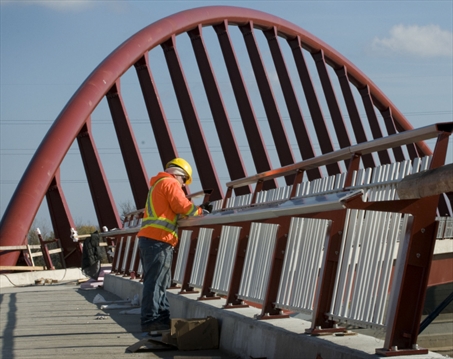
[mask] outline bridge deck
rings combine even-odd
[[[142,339],[138,315],[128,315],[120,314],[121,309],[101,309],[99,304],[94,304],[93,300],[98,293],[107,301],[112,301],[120,299],[115,295],[99,288],[88,290],[81,289],[77,282],[68,282],[49,285],[34,285],[15,287],[1,288],[0,301],[0,326],[1,358],[6,359],[21,358],[94,358],[98,359],[107,358],[185,358],[196,357],[225,359],[230,358],[220,350],[211,350],[184,352],[176,350],[162,351],[153,353],[147,352],[126,353],[126,348]],[[41,272],[45,279],[47,272]]]
[[[77,283],[77,275],[67,276],[62,281],[58,270],[40,272],[0,275],[0,327],[1,357],[5,359],[20,358],[50,358],[55,357],[84,358],[88,355],[94,358],[148,358],[233,358],[250,357],[251,353],[278,347],[282,350],[290,346],[296,349],[302,344],[304,354],[308,358],[317,357],[310,351],[313,346],[323,359],[331,357],[325,354],[332,350],[336,353],[341,353],[350,358],[377,358],[373,348],[382,344],[382,340],[368,335],[313,337],[303,334],[310,323],[302,319],[291,318],[259,321],[253,317],[260,311],[255,308],[242,308],[230,310],[221,309],[224,300],[206,301],[197,301],[198,294],[179,295],[177,290],[169,290],[169,297],[174,317],[201,317],[209,315],[216,317],[222,322],[220,344],[226,350],[195,351],[187,352],[176,351],[126,353],[126,348],[141,339],[141,334],[138,315],[125,315],[120,313],[125,309],[102,309],[100,303],[94,303],[94,298],[99,294],[107,301],[117,301],[140,292],[141,283],[119,276],[107,275],[104,288],[83,289]],[[59,281],[51,285],[33,285],[35,278],[55,278]],[[426,355],[417,355],[417,359],[444,358],[441,354],[430,352]],[[268,352],[266,358],[280,358]],[[414,356],[399,356],[400,359],[414,358]],[[227,350],[236,354],[227,355]],[[241,355],[236,351],[242,347]]]

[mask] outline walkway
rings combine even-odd
[[[176,350],[155,352],[125,353],[126,348],[141,339],[141,334],[138,315],[129,315],[119,314],[123,309],[101,309],[101,305],[92,303],[98,293],[107,301],[117,301],[119,297],[100,288],[87,290],[82,288],[76,281],[62,284],[34,285],[22,287],[1,288],[0,301],[0,308],[1,358],[5,359],[42,358],[88,358],[98,359],[107,358],[111,359],[122,358],[188,358],[192,357],[203,358],[231,358],[219,350],[205,351],[180,352]]]

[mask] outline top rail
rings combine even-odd
[[[451,133],[453,130],[453,122],[446,122],[444,123],[439,123],[403,132],[352,146],[328,153],[273,170],[264,172],[251,176],[239,179],[226,183],[227,188],[236,188],[256,183],[264,180],[268,180],[296,173],[302,170],[307,170],[334,163],[344,160],[350,159],[353,154],[359,154],[363,155],[399,146],[417,142],[437,137],[440,132],[446,132]]]

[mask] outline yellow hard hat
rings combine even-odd
[[[183,159],[181,158],[175,158],[167,163],[165,168],[167,169],[171,167],[178,167],[182,168],[187,175],[187,177],[186,184],[189,185],[192,181],[192,169],[189,163]]]

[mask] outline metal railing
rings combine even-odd
[[[399,145],[438,134],[443,126],[429,126],[423,130],[416,130],[354,146],[277,170],[228,183],[228,194],[222,201],[215,201],[213,213],[207,216],[188,218],[180,222],[181,236],[177,252],[173,281],[181,286],[181,293],[200,289],[200,299],[222,295],[226,298],[225,308],[241,306],[246,302],[256,303],[262,307],[261,319],[284,316],[283,309],[312,314],[312,327],[308,332],[315,334],[325,331],[340,331],[336,323],[349,323],[361,326],[386,329],[400,325],[407,316],[396,311],[398,301],[404,296],[402,288],[421,280],[410,273],[403,279],[402,273],[408,271],[408,258],[422,258],[425,252],[415,253],[409,244],[416,237],[424,237],[421,244],[452,233],[453,221],[437,216],[431,199],[398,200],[397,185],[405,176],[429,169],[433,163],[439,165],[438,156],[442,157],[442,147],[431,157],[394,163],[373,168],[359,169],[356,158],[391,145]],[[352,152],[348,173],[327,177],[313,181],[302,181],[301,171],[345,159]],[[296,172],[295,184],[274,190],[262,191],[263,181]],[[415,329],[410,338],[411,344],[402,344],[408,334],[402,339],[395,332],[387,338],[385,351],[403,347],[412,352],[418,333]],[[125,250],[125,236],[138,233],[129,225],[125,225],[125,229],[118,232],[118,257],[124,260],[129,250]],[[256,183],[255,192],[250,195],[233,197],[231,192],[235,187]],[[128,272],[139,273],[131,265]],[[352,147],[362,151],[359,155],[353,152]],[[424,222],[432,216],[432,225]],[[432,212],[428,216],[424,211],[430,208]],[[434,231],[436,219],[440,225]],[[394,284],[390,287],[392,272]],[[399,311],[406,310],[399,305]]]
[[[38,238],[40,244],[35,245],[31,244],[15,246],[0,246],[0,251],[10,252],[11,251],[21,251],[23,254],[25,262],[29,265],[23,266],[0,266],[0,271],[26,271],[51,270],[55,269],[51,255],[58,254],[61,262],[62,268],[66,268],[65,260],[62,247],[59,239],[57,238],[49,240],[44,240],[42,236],[39,227],[36,231]],[[36,266],[34,262],[34,257],[43,257],[44,266]],[[58,247],[50,250],[48,246],[54,244]],[[38,251],[34,250],[38,249]]]

